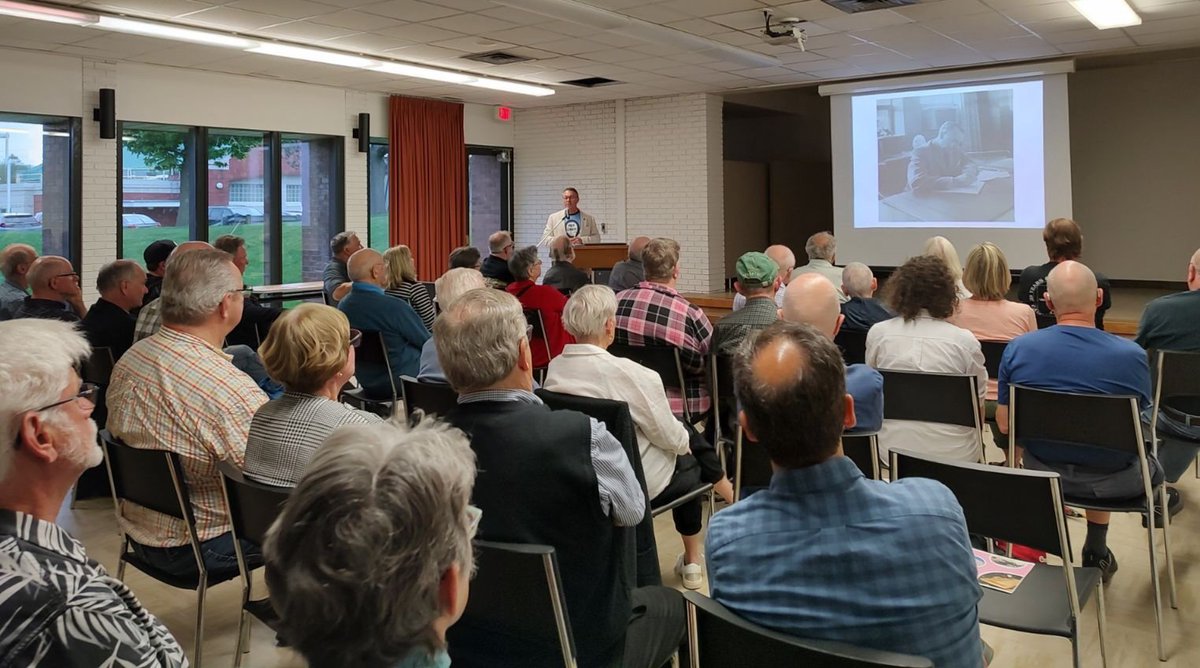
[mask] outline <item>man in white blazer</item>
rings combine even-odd
[[[566,236],[572,245],[577,245],[591,243],[599,243],[601,239],[599,227],[594,217],[578,209],[579,197],[578,191],[572,187],[567,187],[562,194],[562,201],[565,208],[549,215],[539,246],[548,246],[551,241],[558,236]]]

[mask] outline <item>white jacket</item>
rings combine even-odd
[[[548,246],[551,241],[558,236],[566,234],[563,222],[566,215],[566,209],[561,209],[549,215],[542,237],[538,244],[540,246]],[[583,243],[600,243],[601,239],[599,227],[594,217],[585,212],[580,211],[582,226],[579,237]]]

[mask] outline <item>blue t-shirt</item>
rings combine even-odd
[[[846,367],[846,392],[851,395],[854,401],[854,411],[857,425],[847,433],[866,432],[876,432],[881,429],[883,418],[883,377],[878,371],[864,364],[851,364]]]
[[[1013,383],[1045,390],[1082,393],[1137,396],[1142,410],[1150,405],[1150,375],[1145,351],[1135,343],[1095,328],[1057,325],[1017,337],[1008,344],[1000,364],[998,377],[998,405],[1009,405],[1009,385]],[[1038,441],[1020,443],[1042,462],[1078,464],[1102,470],[1116,470],[1127,467],[1134,458],[1130,455],[1083,445]]]

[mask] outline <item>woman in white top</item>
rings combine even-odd
[[[562,353],[550,361],[544,386],[548,391],[627,402],[633,420],[651,505],[662,505],[698,486],[702,480],[713,483],[715,491],[728,501],[732,501],[732,485],[721,469],[715,450],[694,431],[690,431],[673,415],[661,380],[657,373],[630,360],[613,356],[606,350],[615,338],[617,302],[613,291],[606,286],[588,285],[575,292],[567,302],[562,318],[566,330],[575,337],[576,343],[566,345]],[[685,551],[675,566],[686,588],[697,589],[702,585],[702,509],[700,500],[696,499],[672,510],[676,528],[682,536]]]
[[[876,369],[976,376],[981,406],[986,389],[987,374],[979,342],[971,333],[946,321],[954,314],[958,301],[951,272],[940,259],[925,255],[911,258],[889,278],[885,289],[889,305],[898,317],[878,323],[869,330],[866,345],[866,363]],[[955,461],[978,462],[981,456],[979,436],[974,428],[956,425],[885,419],[879,438],[881,457],[886,461],[891,447],[909,449]]]
[[[928,239],[924,247],[923,254],[939,258],[946,264],[954,279],[957,296],[961,300],[969,299],[972,295],[963,280],[963,268],[956,250],[952,243],[944,236],[935,236]]]

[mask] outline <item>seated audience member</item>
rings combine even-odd
[[[781,321],[765,330],[738,357],[735,373],[744,437],[765,447],[776,469],[770,487],[712,516],[706,540],[712,597],[748,621],[801,638],[832,641],[926,657],[939,667],[982,668],[986,649],[980,638],[977,608],[981,596],[974,559],[961,508],[952,493],[938,482],[910,477],[891,483],[867,479],[842,453],[839,440],[844,428],[854,425],[852,400],[845,393],[841,355],[829,337],[806,326]]]
[[[114,360],[118,360],[134,343],[135,318],[131,315],[131,311],[141,306],[147,289],[145,285],[146,273],[132,260],[116,260],[103,266],[98,274],[96,286],[101,296],[90,309],[82,322],[82,328],[92,346],[108,348]]]
[[[1057,318],[1057,325],[1013,339],[1007,347],[999,370],[997,424],[1007,434],[1010,385],[1015,384],[1052,391],[1139,396],[1141,409],[1150,407],[1150,376],[1145,352],[1135,343],[1095,328],[1095,311],[1103,298],[1092,271],[1081,263],[1069,260],[1059,263],[1047,276],[1047,305]],[[1143,494],[1143,476],[1137,456],[1075,444],[1021,440],[1019,444],[1025,469],[1059,472],[1064,495],[1102,500],[1138,498]],[[1101,569],[1104,582],[1108,582],[1117,569],[1117,562],[1106,542],[1109,512],[1087,510],[1087,535],[1082,550],[1083,565]],[[1163,474],[1156,457],[1148,453],[1152,484],[1159,485]],[[1178,509],[1179,498],[1175,489],[1170,490],[1172,514]]]
[[[1056,218],[1047,223],[1042,233],[1050,261],[1044,264],[1026,267],[1018,278],[1017,300],[1034,307],[1039,328],[1051,327],[1057,320],[1044,299],[1047,289],[1047,278],[1050,271],[1061,262],[1067,260],[1078,260],[1082,257],[1083,237],[1079,224],[1067,218]],[[1104,328],[1104,315],[1112,304],[1111,286],[1107,278],[1093,270],[1098,286],[1103,292],[1102,303],[1096,310],[1095,325],[1099,330]]]
[[[764,253],[778,265],[778,275],[782,281],[774,295],[774,299],[777,306],[782,307],[784,290],[790,281],[791,274],[795,268],[795,255],[788,247],[781,245],[771,245],[765,249]],[[747,297],[740,292],[734,295],[732,310],[739,311],[746,305]]]
[[[159,297],[144,303],[143,307],[138,312],[135,327],[135,343],[156,333],[162,325],[161,310],[162,303]],[[212,245],[202,241],[188,241],[173,248],[167,259],[163,260],[161,265],[164,271],[170,259],[195,250],[206,249],[213,249]]]
[[[805,273],[816,273],[825,277],[833,283],[838,294],[839,302],[845,302],[847,298],[842,291],[843,277],[843,269],[835,266],[836,258],[836,240],[832,233],[825,231],[811,235],[806,242],[805,249],[809,261],[806,265],[796,268],[791,275],[792,280]]]
[[[6,446],[0,450],[0,559],[5,591],[0,600],[0,655],[7,666],[97,666],[104,665],[181,667],[188,664],[183,651],[164,625],[143,608],[130,589],[87,555],[82,544],[55,523],[69,490],[86,469],[102,465],[103,453],[97,442],[97,427],[90,418],[96,386],[82,382],[74,370],[89,354],[88,344],[68,323],[31,319],[0,323],[0,339],[5,342],[5,353],[0,359],[0,439]]]
[[[12,318],[34,318],[63,320],[69,322],[78,322],[88,311],[82,300],[82,292],[79,274],[75,272],[68,260],[59,256],[42,256],[33,262],[29,270],[28,277],[31,293],[16,309]]]
[[[955,326],[946,320],[954,314],[958,303],[953,276],[943,261],[935,257],[925,255],[909,258],[887,281],[888,300],[897,317],[877,324],[868,331],[866,346],[866,363],[876,369],[976,376],[981,410],[987,387],[987,374],[980,344],[970,332]],[[978,462],[982,454],[976,431],[973,427],[902,420],[885,420],[879,438],[881,456],[886,463],[890,447],[906,448],[953,461]]]
[[[866,333],[874,324],[893,318],[894,314],[873,296],[879,284],[867,264],[852,262],[844,266],[842,289],[848,299],[839,307],[844,318],[841,329],[849,331]]]
[[[1033,309],[1024,304],[1006,300],[1006,295],[1013,281],[1006,258],[998,247],[989,242],[975,247],[969,254],[963,280],[972,297],[960,301],[957,312],[947,321],[969,331],[979,340],[1005,342],[1038,329]],[[996,443],[1000,448],[1007,448],[1007,439],[995,423],[996,396],[996,380],[988,378],[985,399],[985,416],[991,426]]]
[[[844,322],[844,317],[840,312],[836,292],[828,281],[815,274],[808,274],[797,278],[786,293],[783,307],[780,312],[781,320],[810,326],[833,341]],[[881,429],[883,417],[883,379],[878,371],[864,364],[850,364],[845,367],[845,380],[846,392],[854,399],[855,426],[848,431],[875,432]]]
[[[385,281],[385,294],[399,298],[408,303],[417,314],[426,328],[431,330],[436,311],[433,301],[424,285],[418,279],[414,260],[408,246],[400,245],[391,248],[384,252],[383,257],[387,265]]]
[[[286,389],[285,395],[260,406],[251,420],[245,454],[244,472],[248,477],[270,485],[294,486],[300,478],[314,453],[336,428],[349,424],[371,424],[383,421],[378,416],[351,408],[338,402],[340,390],[355,372],[355,347],[361,338],[359,333],[351,330],[346,316],[335,308],[317,304],[306,303],[286,311],[261,347],[262,360],[271,376],[278,379]]]
[[[642,252],[651,239],[645,236],[638,236],[629,242],[627,260],[623,260],[614,265],[609,277],[609,287],[616,293],[635,287],[645,279],[642,258]]]
[[[344,231],[334,236],[330,241],[331,259],[324,271],[324,291],[329,304],[336,306],[350,291],[352,280],[348,270],[348,259],[364,247],[355,232],[350,231]]]
[[[0,269],[3,273],[4,280],[0,285],[0,320],[9,319],[28,296],[28,273],[32,264],[38,257],[36,250],[27,244],[15,243],[6,246],[0,253]]]
[[[435,282],[435,290],[438,303],[444,309],[464,294],[475,289],[488,287],[484,277],[477,270],[459,267],[448,271]],[[424,344],[421,353],[419,371],[417,381],[446,384],[447,381],[437,356],[435,336],[431,336]]]
[[[1191,256],[1186,272],[1187,290],[1158,298],[1147,304],[1140,320],[1136,341],[1139,345],[1148,350],[1163,350],[1200,352],[1200,249]]]
[[[165,262],[175,249],[177,245],[174,241],[167,239],[163,239],[152,242],[144,249],[143,257],[147,274],[147,293],[143,301],[143,305],[147,304],[160,296],[162,283],[165,272]]]
[[[779,316],[776,295],[781,294],[780,289],[779,267],[768,255],[758,252],[749,252],[742,255],[735,264],[737,279],[734,286],[737,293],[746,299],[744,307],[720,319],[715,329],[712,348],[719,354],[732,354],[746,338],[775,322]]]
[[[568,394],[621,401],[628,404],[635,427],[641,459],[652,507],[666,504],[700,485],[702,480],[711,484],[728,503],[733,501],[732,485],[726,477],[715,448],[673,416],[660,378],[657,373],[630,360],[613,356],[606,351],[616,336],[616,300],[612,290],[604,286],[585,286],[571,296],[564,312],[564,324],[578,343],[566,345],[562,355],[551,361],[545,384],[545,389]],[[698,498],[672,510],[675,527],[683,539],[684,552],[675,566],[686,589],[698,589],[702,584],[702,501]]]
[[[242,319],[229,335],[226,342],[231,345],[245,345],[256,349],[267,336],[273,324],[282,313],[282,309],[264,306],[252,295],[248,294],[244,302]],[[235,265],[243,275],[243,289],[248,289],[244,281],[245,272],[248,265],[248,257],[244,239],[233,235],[222,235],[215,240],[214,247],[227,253],[232,257]]]
[[[480,271],[493,287],[502,288],[514,280],[508,266],[508,261],[511,257],[515,247],[512,235],[506,231],[498,231],[489,236],[489,256],[483,260]]]
[[[570,621],[582,667],[617,665],[644,668],[662,666],[677,648],[684,632],[684,609],[679,592],[662,587],[633,588],[626,574],[625,533],[613,527],[633,527],[645,517],[646,496],[620,443],[597,421],[574,411],[551,411],[532,392],[532,355],[521,305],[512,295],[492,289],[471,290],[444,309],[434,326],[438,354],[450,384],[459,394],[458,407],[447,416],[450,423],[467,433],[476,456],[478,473],[472,502],[484,511],[478,538],[482,540],[542,544],[555,547]],[[527,657],[496,657],[494,629],[459,626],[451,650],[478,658],[478,665],[532,665]],[[537,653],[548,649],[530,645],[516,650]],[[531,475],[530,462],[536,462],[536,474]],[[549,653],[557,656],[557,642]]]
[[[249,425],[253,414],[268,398],[248,376],[235,368],[221,348],[224,338],[240,320],[242,308],[241,275],[227,254],[208,247],[174,255],[168,264],[161,295],[162,328],[153,336],[135,343],[115,366],[107,393],[109,412],[107,428],[131,447],[173,451],[180,456],[194,512],[205,565],[210,574],[236,573],[238,568],[216,462],[226,460],[242,467]],[[197,565],[184,522],[133,504],[123,504],[119,520],[132,542],[132,551],[152,565],[181,577],[196,575]],[[257,547],[243,541],[243,550],[257,560]]]
[[[542,262],[535,246],[529,246],[514,252],[509,264],[515,280],[504,289],[517,298],[524,310],[538,311],[545,331],[545,341],[541,337],[541,332],[533,332],[530,343],[535,368],[545,368],[551,359],[560,355],[565,345],[574,341],[563,327],[561,319],[567,298],[557,290],[549,286],[535,284],[541,273]]]
[[[363,331],[378,332],[382,338],[392,376],[388,378],[388,368],[376,365],[360,365],[357,371],[357,379],[370,397],[390,400],[393,396],[393,386],[399,388],[401,375],[416,376],[419,368],[420,351],[430,334],[412,307],[404,300],[385,294],[383,287],[387,271],[387,264],[379,253],[372,249],[362,249],[351,258],[348,265],[353,284],[352,289],[337,306],[349,319],[350,326]]]
[[[689,302],[676,291],[676,284],[680,275],[679,244],[671,238],[655,238],[648,243],[643,251],[643,263],[646,280],[618,295],[616,343],[635,346],[671,346],[679,349],[685,372],[685,393],[675,388],[666,388],[672,411],[676,417],[683,417],[685,405],[696,420],[709,410],[711,401],[705,379],[706,356],[711,348],[713,328],[702,310]]]
[[[466,605],[473,566],[472,540],[480,512],[469,504],[475,472],[473,455],[463,434],[429,419],[412,429],[393,424],[359,425],[337,429],[318,452],[269,533],[264,548],[271,602],[280,615],[281,633],[313,667],[350,668],[373,666],[400,668],[429,668],[449,665],[446,649],[446,630],[459,619]]]
[[[948,239],[942,236],[934,236],[927,240],[923,250],[923,254],[941,259],[949,269],[954,277],[957,297],[961,301],[971,298],[971,293],[965,286],[963,282],[963,268],[956,249]]]
[[[574,247],[566,236],[561,235],[550,242],[550,253],[552,261],[552,266],[545,274],[542,284],[559,290],[572,292],[591,282],[587,274],[573,265],[576,256]]]
[[[482,266],[481,254],[480,251],[472,246],[462,246],[454,249],[450,254],[449,259],[449,268],[451,269],[460,267],[480,270]]]

